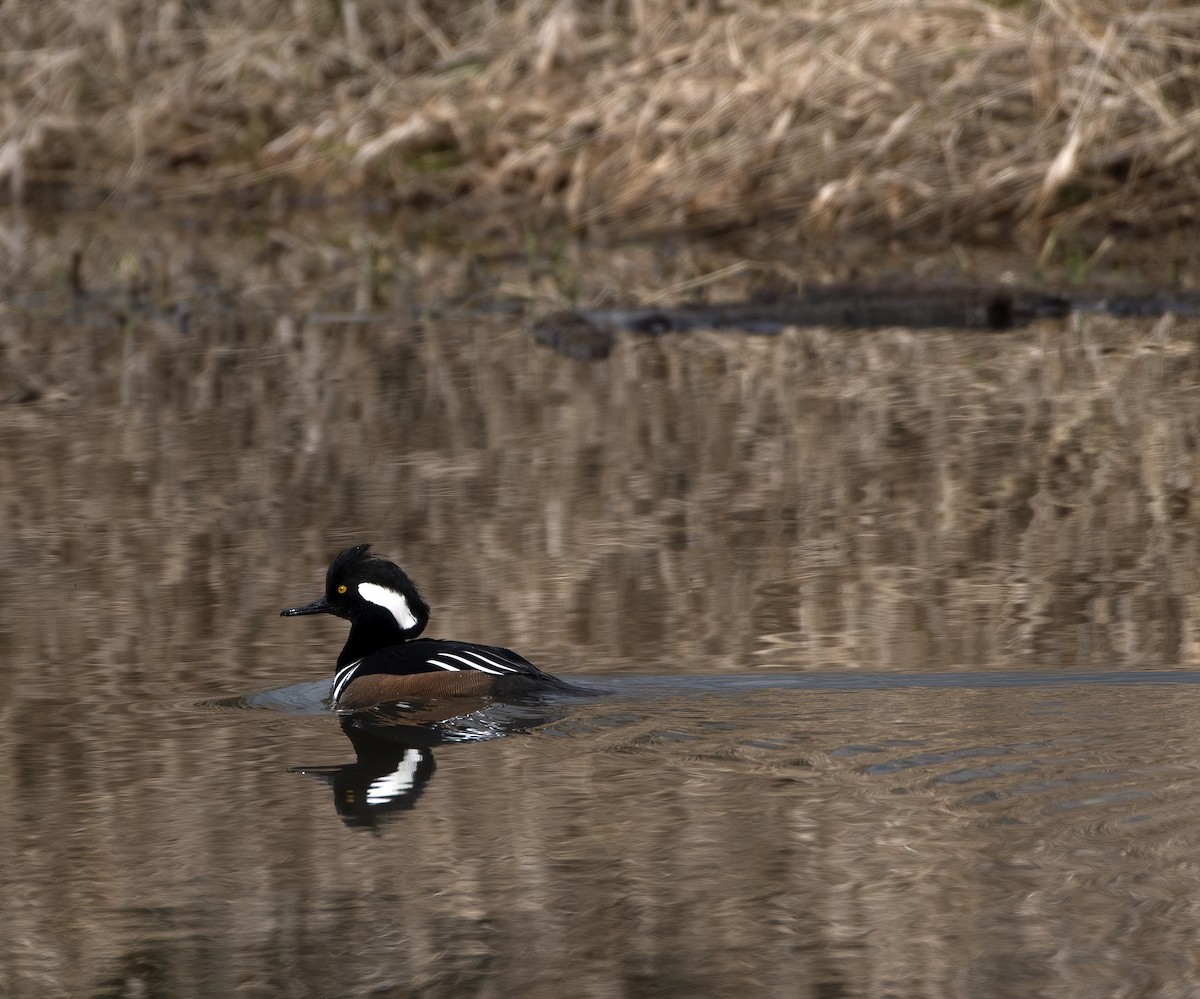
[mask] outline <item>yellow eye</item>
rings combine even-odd
[[[347,593],[347,586],[344,584],[340,584],[337,588],[337,592],[339,595]]]

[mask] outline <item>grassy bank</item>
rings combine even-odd
[[[70,191],[69,203],[245,196],[313,201],[345,197],[420,207],[455,203],[507,223],[560,224],[616,236],[753,230],[776,240],[851,231],[999,242],[1119,228],[1152,235],[1193,220],[1200,193],[1200,8],[1179,3],[985,3],[969,0],[846,3],[537,2],[457,4],[435,0],[262,3],[240,0],[195,4],[123,0],[26,2],[0,4],[0,173],[5,199],[26,203]]]

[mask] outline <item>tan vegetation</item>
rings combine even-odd
[[[777,241],[852,229],[1006,242],[1023,233],[1033,247],[1057,231],[1130,226],[1149,232],[1192,219],[1200,190],[1200,8],[1182,3],[987,3],[974,0],[797,3],[537,0],[462,5],[435,0],[266,3],[226,0],[205,4],[107,0],[57,2],[0,5],[5,55],[0,83],[0,175],[12,199],[26,202],[63,184],[104,197],[186,198],[254,190],[258,196],[385,198],[412,205],[462,202],[518,231],[524,222],[559,223],[618,235],[748,229]]]

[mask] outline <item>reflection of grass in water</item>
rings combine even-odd
[[[848,6],[743,4],[713,10],[674,0],[630,6],[517,3],[501,5],[296,4],[266,11],[243,0],[225,0],[200,8],[98,0],[81,16],[73,4],[45,3],[0,11],[0,31],[13,55],[0,94],[22,116],[9,124],[0,171],[18,197],[67,182],[84,190],[208,196],[256,187],[330,196],[365,193],[436,205],[466,197],[504,218],[552,220],[611,234],[751,230],[776,239],[851,230],[1006,241],[1013,225],[1172,227],[1197,183],[1189,151],[1198,94],[1194,45],[1200,11],[1175,5],[1108,10],[1102,23],[1080,0],[1052,5],[951,3]]]
[[[634,706],[597,702],[598,721],[573,739],[517,738],[439,755],[439,785],[392,840],[348,842],[327,803],[283,780],[288,765],[349,759],[328,717],[265,722],[251,712],[198,711],[195,701],[327,677],[345,625],[302,637],[275,616],[281,606],[312,595],[331,551],[367,539],[411,569],[435,605],[435,633],[511,644],[564,676],[810,669],[1138,667],[1188,661],[1195,631],[1195,326],[1089,319],[1076,338],[1048,323],[1013,336],[807,330],[771,340],[711,335],[622,341],[604,365],[577,366],[533,345],[513,319],[443,316],[401,306],[463,300],[484,281],[524,288],[530,268],[425,248],[403,261],[411,281],[389,320],[339,321],[316,313],[374,286],[351,243],[292,220],[269,240],[120,234],[95,239],[89,266],[137,250],[178,294],[220,274],[186,337],[151,315],[136,318],[125,359],[119,326],[97,313],[71,325],[22,306],[0,314],[0,504],[4,517],[0,691],[16,723],[4,729],[18,806],[5,813],[17,855],[0,932],[11,989],[21,995],[117,994],[167,981],[176,994],[388,992],[418,980],[425,995],[463,995],[464,983],[511,994],[630,991],[686,995],[795,994],[797,981],[847,982],[844,993],[952,994],[982,952],[1007,968],[1014,941],[1047,940],[1016,992],[1058,980],[1070,942],[1084,938],[1072,967],[1127,982],[1132,924],[1177,969],[1191,926],[1164,943],[1161,914],[1110,888],[1145,860],[1191,856],[1190,699],[1139,689],[1105,700],[1063,692],[1076,711],[1066,724],[1001,691],[775,692],[681,700],[664,687]],[[1110,802],[1051,817],[1021,774],[980,767],[964,788],[955,756],[995,745],[1056,780],[1090,772],[1158,795],[1149,831],[1118,824],[1130,811]],[[634,248],[579,259],[580,282],[645,294],[720,268],[694,246],[687,261]],[[13,403],[9,379],[17,359],[50,387],[24,406]],[[1176,912],[1195,894],[1173,869],[1157,897]],[[1075,921],[1062,893],[1080,883],[1097,902]],[[1123,751],[1112,743],[1112,717],[1135,742]],[[1096,972],[1097,925],[1111,959]]]
[[[1128,323],[1090,317],[1072,338],[1056,323],[1009,335],[804,330],[771,340],[702,333],[653,341],[623,338],[605,364],[584,370],[535,346],[515,318],[447,315],[414,306],[458,298],[477,276],[472,263],[428,248],[409,260],[419,298],[383,321],[322,315],[322,296],[347,301],[378,283],[359,266],[340,268],[333,292],[307,284],[309,248],[299,241],[292,254],[248,264],[224,260],[234,249],[194,245],[162,261],[164,273],[208,253],[241,276],[240,309],[198,304],[187,337],[160,316],[50,328],[44,316],[8,329],[11,360],[0,393],[17,398],[16,370],[34,373],[46,391],[23,407],[10,405],[0,473],[12,484],[15,553],[49,535],[64,553],[64,573],[91,561],[85,593],[111,593],[119,609],[98,652],[91,631],[56,630],[32,607],[16,615],[22,643],[53,644],[56,663],[88,655],[95,671],[119,676],[133,648],[167,663],[193,646],[219,649],[222,665],[198,672],[199,696],[278,685],[321,674],[324,659],[244,656],[229,644],[260,633],[269,610],[307,592],[333,549],[367,539],[406,564],[434,600],[436,633],[512,644],[559,672],[740,670],[764,666],[877,669],[1081,665],[1078,632],[1108,665],[1168,665],[1184,657],[1190,616],[1176,593],[1195,569],[1189,524],[1194,352],[1187,325]],[[602,277],[595,257],[580,257],[580,280],[631,287],[684,283],[697,261],[650,258],[635,249],[612,254]],[[516,260],[489,277],[507,288],[532,279]],[[149,591],[148,620],[127,612]],[[149,671],[139,683],[174,682]],[[313,644],[336,651],[338,635]]]

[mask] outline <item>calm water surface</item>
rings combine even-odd
[[[401,263],[383,316],[368,306],[353,267],[320,269],[299,231],[268,233],[269,255],[180,233],[155,245],[173,286],[192,296],[187,335],[164,316],[74,315],[11,293],[0,396],[1,648],[0,995],[55,996],[1193,996],[1200,981],[1200,738],[1200,568],[1193,496],[1199,426],[1195,329],[1169,325],[1047,326],[1011,336],[808,332],[767,340],[712,335],[623,342],[605,363],[585,366],[542,350],[504,313],[434,316],[432,306],[536,280],[510,263],[452,256]],[[279,609],[316,596],[330,555],[361,540],[403,563],[435,607],[431,634],[512,645],[552,672],[607,687],[604,698],[337,718],[320,705],[345,627],[335,620],[280,620]],[[579,266],[597,284],[669,279],[677,263],[632,252]],[[233,304],[201,291],[215,272]]]

